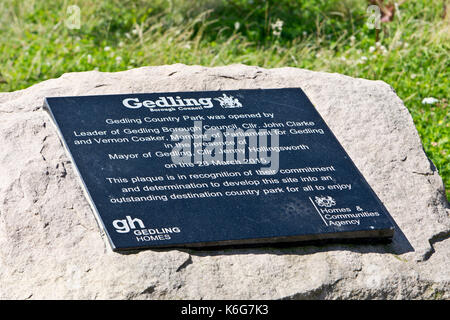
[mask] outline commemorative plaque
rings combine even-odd
[[[45,99],[47,108],[76,167],[98,221],[105,231],[114,250],[191,246],[193,247],[324,240],[365,239],[391,240],[394,232],[394,224],[391,217],[307,97],[300,88],[130,94],[93,96],[49,97]]]

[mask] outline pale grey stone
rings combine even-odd
[[[386,83],[293,68],[266,69],[241,65],[210,68],[177,64],[157,67],[145,67],[117,73],[86,72],[65,74],[59,78],[45,81],[24,90],[0,94],[0,298],[5,299],[149,299],[215,299],[228,298],[309,299],[313,298],[342,299],[370,298],[375,299],[450,298],[450,212],[441,177],[425,154],[410,114],[392,88]],[[112,252],[102,231],[98,226],[68,157],[47,114],[43,110],[43,99],[47,96],[59,96],[151,92],[283,87],[302,87],[389,211],[401,230],[390,245],[334,245],[285,248],[231,249],[215,251],[175,250],[150,250],[126,255]]]

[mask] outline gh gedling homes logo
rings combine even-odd
[[[137,218],[133,218],[130,216],[126,216],[125,219],[118,219],[113,221],[112,224],[116,231],[121,234],[128,233],[132,230],[138,242],[145,241],[154,241],[171,240],[171,234],[181,233],[181,227],[172,227],[154,228],[146,229],[146,228],[142,220]]]

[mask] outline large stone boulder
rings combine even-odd
[[[392,298],[399,299],[422,298],[450,299],[450,212],[439,173],[425,154],[410,114],[392,88],[386,83],[293,68],[266,69],[241,65],[211,68],[178,64],[166,66],[141,68],[115,73],[89,72],[65,74],[59,78],[42,82],[27,89],[0,95],[0,299],[40,299],[44,298],[79,299],[111,298],[124,299],[199,299],[246,298],[289,299]],[[98,226],[73,167],[43,106],[45,96],[88,95],[168,91],[185,91],[254,88],[278,88],[282,87],[302,87],[393,217],[398,226],[392,244],[299,246],[284,248],[267,247],[213,250],[150,250],[127,254],[113,253],[102,230]]]

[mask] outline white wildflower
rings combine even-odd
[[[122,57],[118,56],[115,58],[116,62],[116,63],[120,63],[122,61]]]
[[[284,22],[282,20],[278,19],[277,18],[276,22],[271,24],[271,26],[273,30],[273,35],[276,36],[280,36],[281,34]]]
[[[108,46],[105,46],[104,49],[104,51],[109,51],[112,49]]]
[[[369,52],[372,53],[376,50],[376,48],[372,46],[369,47]]]
[[[367,60],[368,62],[368,58],[366,56],[362,56],[361,58],[357,60],[357,64],[362,64],[366,63]]]
[[[234,28],[236,31],[239,30],[240,26],[240,24],[237,20],[234,24]]]
[[[428,98],[424,98],[422,101],[422,104],[434,104],[438,102],[439,102],[439,100],[433,97],[426,97]]]
[[[418,76],[415,74],[411,74],[410,78],[411,76],[411,79],[414,79]]]

